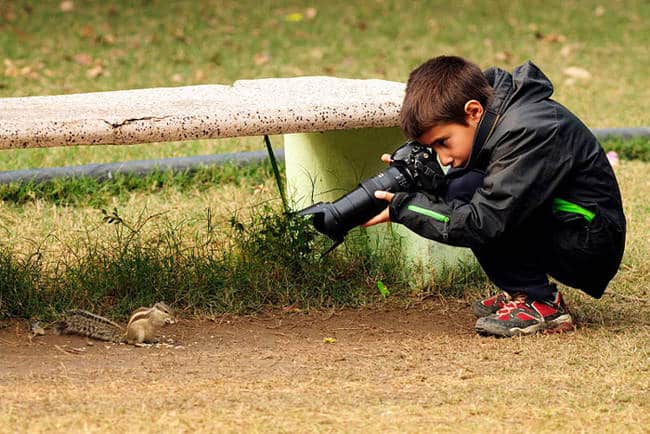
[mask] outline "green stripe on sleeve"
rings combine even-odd
[[[414,205],[408,205],[407,209],[416,213],[430,217],[436,220],[441,222],[445,222],[445,223],[449,221],[449,217],[431,210]]]
[[[571,202],[556,197],[553,201],[553,209],[555,210],[572,213],[579,214],[583,216],[589,223],[595,218],[595,213],[581,206]]]

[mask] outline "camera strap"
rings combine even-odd
[[[475,134],[471,155],[464,167],[456,169],[451,169],[446,176],[448,179],[460,176],[468,171],[472,162],[473,162],[485,144],[492,134],[500,117],[496,112],[489,108],[484,111],[483,116],[480,121]]]
[[[499,115],[495,112],[488,108],[486,109],[482,118],[477,128],[477,132],[474,141],[472,152],[472,157],[478,154],[484,145],[492,134],[499,118]]]

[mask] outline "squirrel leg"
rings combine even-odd
[[[129,344],[140,345],[145,341],[145,331],[142,327],[132,326],[131,327],[128,334],[128,342]]]

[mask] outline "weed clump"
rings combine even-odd
[[[35,312],[39,311],[43,306],[43,300],[40,296],[38,290],[38,286],[40,266],[38,254],[30,255],[26,258],[22,258],[14,254],[11,250],[6,247],[0,247],[0,317],[5,316],[30,316]]]
[[[116,210],[102,212],[103,222],[114,226],[111,237],[102,237],[92,232],[51,262],[44,262],[38,254],[20,255],[6,247],[0,250],[0,283],[3,289],[0,299],[0,318],[9,316],[51,318],[67,308],[83,308],[124,318],[134,308],[164,300],[182,309],[199,313],[233,312],[238,313],[253,312],[269,306],[296,306],[301,308],[356,305],[379,298],[375,283],[380,280],[395,288],[409,288],[398,263],[402,263],[398,245],[381,249],[369,249],[367,235],[361,230],[352,234],[345,248],[325,257],[320,256],[330,242],[315,231],[306,219],[265,207],[244,220],[233,216],[225,227],[215,227],[209,216],[205,230],[188,233],[188,225],[167,221],[164,215],[139,216],[135,222],[126,222]],[[144,226],[156,225],[145,232]]]

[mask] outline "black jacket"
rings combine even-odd
[[[530,61],[514,69],[512,74],[498,68],[487,69],[484,73],[496,92],[489,109],[498,115],[494,129],[484,144],[476,140],[467,168],[483,170],[487,173],[482,187],[477,190],[469,203],[457,201],[446,202],[443,198],[422,192],[396,194],[390,206],[391,221],[403,224],[422,236],[452,245],[468,247],[479,247],[497,239],[503,234],[526,223],[532,214],[541,210],[551,210],[554,199],[559,198],[591,211],[616,231],[625,234],[625,221],[619,189],[612,169],[601,146],[587,127],[567,109],[550,98],[554,89],[547,77]]]

